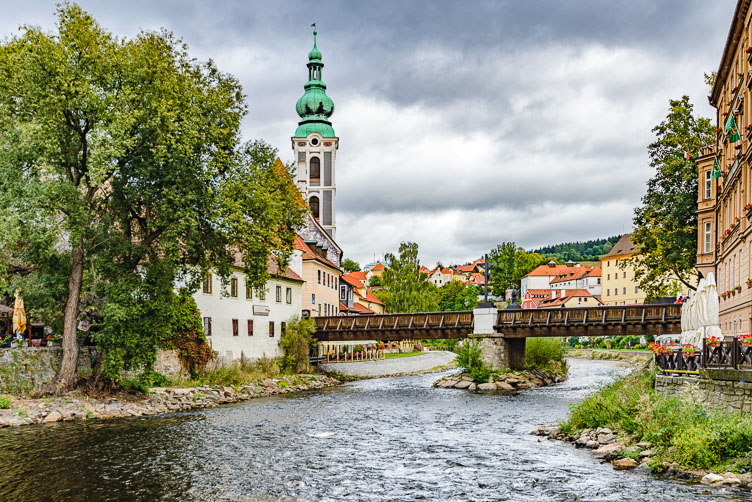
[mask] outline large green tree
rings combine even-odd
[[[459,281],[451,281],[438,289],[439,297],[439,309],[442,311],[455,311],[468,310],[474,308],[477,304],[477,297],[483,293],[478,286],[470,284],[466,284]]]
[[[674,277],[689,287],[693,287],[692,277],[696,275],[695,265],[696,259],[697,225],[696,209],[698,190],[697,174],[695,162],[696,153],[700,147],[714,143],[714,128],[710,119],[693,116],[693,106],[686,95],[679,100],[669,100],[669,111],[665,120],[652,129],[657,139],[648,146],[651,167],[656,171],[647,184],[647,189],[639,207],[635,208],[633,241],[640,251],[629,261],[635,267],[635,276],[641,287],[649,296],[657,294],[664,284]],[[690,153],[690,160],[685,160],[685,151]]]
[[[438,310],[438,299],[437,288],[428,281],[428,277],[420,272],[420,263],[418,257],[418,247],[416,243],[404,242],[400,244],[398,257],[388,252],[385,257],[388,267],[384,271],[382,278],[383,289],[382,297],[387,311],[393,313],[426,312]]]
[[[360,267],[359,263],[349,258],[345,258],[341,263],[342,267],[345,272],[356,272],[360,271]]]
[[[306,210],[285,170],[276,165],[274,149],[255,142],[239,148],[239,125],[246,109],[238,80],[218,70],[212,62],[199,63],[189,56],[187,47],[167,31],[143,32],[130,40],[115,38],[75,4],[59,5],[56,34],[25,26],[21,34],[0,43],[0,205],[10,217],[0,220],[0,256],[40,274],[50,271],[50,262],[59,263],[57,274],[65,277],[66,295],[60,309],[63,337],[63,358],[54,390],[67,389],[74,381],[78,352],[76,337],[83,291],[97,298],[91,305],[100,310],[104,329],[98,341],[108,349],[113,372],[132,363],[147,363],[155,343],[170,326],[169,313],[163,311],[177,278],[194,287],[202,273],[212,267],[225,276],[231,264],[243,265],[254,287],[263,287],[267,275],[267,257],[273,251],[284,266],[292,247],[294,228],[302,223]],[[122,339],[135,336],[139,343],[124,343]]]
[[[519,247],[513,242],[505,242],[496,246],[489,254],[489,261],[495,264],[491,267],[490,274],[490,284],[495,294],[499,295],[503,294],[508,289],[519,289],[521,278],[534,269],[548,260],[545,257],[535,252],[526,252],[523,248]]]

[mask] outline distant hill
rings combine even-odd
[[[599,261],[600,257],[610,251],[613,246],[619,239],[622,235],[618,235],[603,239],[590,240],[583,242],[576,242],[566,243],[540,248],[532,251],[548,257],[552,257],[565,262],[570,260],[575,262],[590,261]]]

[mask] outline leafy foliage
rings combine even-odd
[[[489,261],[496,264],[491,267],[489,284],[493,287],[494,294],[502,295],[507,289],[519,289],[521,278],[528,273],[540,265],[548,261],[545,257],[535,252],[529,253],[522,248],[516,246],[515,242],[506,242],[499,245],[489,253]]]
[[[532,252],[542,255],[560,262],[572,261],[576,262],[583,261],[598,261],[603,255],[608,253],[619,239],[622,235],[618,235],[602,239],[589,240],[584,242],[573,242],[543,247],[535,250]]]
[[[295,319],[287,323],[285,332],[282,335],[279,344],[284,352],[284,356],[282,360],[282,369],[288,371],[300,373],[310,371],[309,359],[310,353],[310,349],[316,342],[313,336],[316,330],[315,323],[312,319]]]
[[[352,259],[346,258],[342,260],[341,265],[345,272],[356,272],[360,271],[360,265]]]
[[[252,287],[261,288],[268,278],[267,259],[272,252],[283,268],[291,253],[295,229],[303,224],[307,209],[285,167],[276,160],[276,150],[259,141],[239,145],[239,124],[246,111],[239,82],[210,62],[200,63],[190,57],[186,46],[167,31],[142,32],[130,40],[115,38],[75,4],[59,5],[57,33],[49,35],[34,27],[24,27],[22,34],[0,43],[0,204],[6,217],[0,220],[0,257],[21,272],[5,283],[9,287],[21,286],[44,318],[62,322],[64,359],[58,376],[61,387],[72,384],[78,351],[75,340],[82,295],[87,295],[85,308],[96,310],[102,325],[97,341],[107,351],[103,375],[115,379],[121,370],[135,365],[148,367],[157,347],[170,336],[172,285],[181,278],[193,289],[203,273],[211,268],[226,278],[230,265],[241,263]]]
[[[481,357],[481,352],[482,348],[481,341],[476,339],[466,339],[457,352],[457,365],[466,372],[470,372],[474,369],[479,369],[484,367]]]
[[[529,368],[536,369],[542,369],[550,367],[553,364],[559,364],[563,363],[567,350],[567,345],[564,339],[554,338],[549,338],[531,337],[526,340],[526,345],[525,349],[526,357],[526,364]]]
[[[436,311],[438,307],[438,297],[437,288],[428,281],[428,277],[420,272],[420,263],[418,257],[418,244],[404,242],[400,244],[398,257],[390,253],[386,254],[385,259],[389,263],[382,276],[383,292],[379,297],[384,300],[386,311],[394,313],[417,312],[425,312]]]
[[[687,468],[700,468],[709,469],[722,466],[735,459],[745,456],[752,447],[752,418],[746,415],[707,410],[699,403],[687,398],[668,397],[654,392],[654,374],[646,370],[617,380],[571,408],[569,417],[562,425],[562,430],[571,433],[587,428],[610,427],[632,436],[635,441],[649,441],[658,452],[657,460],[674,461]]]
[[[451,281],[438,289],[439,299],[439,310],[444,311],[454,311],[469,310],[473,308],[477,305],[477,296],[483,293],[478,286],[465,284],[458,281]]]
[[[640,282],[640,288],[652,296],[658,296],[658,290],[669,277],[677,279],[689,287],[693,286],[691,278],[695,273],[697,229],[696,205],[698,190],[696,166],[692,157],[686,161],[684,157],[685,152],[695,153],[700,147],[714,143],[714,130],[710,119],[693,116],[693,106],[686,95],[678,100],[670,100],[668,114],[665,120],[652,129],[657,138],[648,148],[652,166],[655,170],[654,176],[648,181],[646,193],[643,197],[641,205],[635,209],[633,241],[641,252],[623,264],[631,263],[635,270],[635,278]]]

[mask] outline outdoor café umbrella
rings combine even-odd
[[[23,300],[16,290],[15,297],[15,301],[13,315],[13,327],[14,333],[22,336],[26,329],[27,324],[25,311],[24,304]]]
[[[719,301],[715,279],[713,274],[712,272],[708,274],[706,286],[707,284],[706,304],[707,302],[707,315],[708,323],[704,335],[707,338],[714,336],[720,339],[723,338],[719,325]]]

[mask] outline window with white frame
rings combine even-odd
[[[712,184],[711,171],[706,169],[705,174],[705,197],[703,198],[707,199],[711,198],[712,190]]]
[[[704,253],[711,253],[711,222],[704,222]]]

